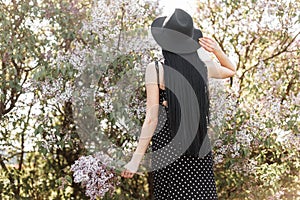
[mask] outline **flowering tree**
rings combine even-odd
[[[1,2],[1,22],[3,26],[0,43],[7,48],[1,49],[2,60],[1,67],[1,99],[0,103],[1,129],[1,144],[0,165],[4,169],[1,173],[1,180],[5,180],[1,185],[3,198],[9,197],[56,198],[67,198],[71,197],[83,199],[85,195],[79,185],[72,181],[69,177],[58,179],[70,173],[70,167],[78,157],[86,152],[86,145],[78,135],[79,130],[74,121],[74,97],[79,91],[83,101],[87,97],[80,86],[81,80],[85,80],[83,76],[95,70],[96,98],[96,110],[99,114],[99,120],[108,119],[108,127],[102,131],[111,138],[116,138],[116,145],[120,146],[126,141],[121,128],[109,107],[111,97],[111,92],[123,73],[135,67],[135,72],[139,80],[138,84],[142,82],[143,74],[143,68],[137,68],[139,64],[149,62],[151,45],[146,45],[147,40],[142,41],[147,34],[147,26],[159,10],[154,9],[158,6],[155,2],[139,1],[75,1],[71,2],[51,0],[40,1],[28,0],[21,3],[15,1],[9,2]],[[131,104],[136,109],[129,114],[140,123],[142,112],[138,109],[140,101],[135,97]],[[138,184],[131,183],[137,197],[145,194]],[[50,188],[57,187],[60,182],[68,188],[61,188],[55,192]],[[32,181],[32,176],[38,176],[40,184]],[[11,164],[16,158],[18,166],[16,170]],[[138,90],[137,96],[143,94]],[[43,170],[36,167],[43,166]],[[126,190],[133,190],[128,188],[122,188]],[[129,126],[133,127],[133,121]]]
[[[224,118],[218,119],[212,128],[218,135],[218,139],[214,142],[216,175],[220,196],[229,199],[295,199],[299,198],[298,192],[300,185],[296,182],[299,175],[299,149],[300,139],[298,126],[299,122],[299,66],[299,33],[299,21],[296,14],[299,7],[299,2],[278,0],[274,1],[235,1],[203,0],[198,3],[198,12],[194,18],[205,34],[211,35],[216,40],[224,51],[231,55],[237,64],[237,74],[223,83],[228,87],[223,91],[228,97],[223,99],[226,113],[220,113]],[[212,90],[215,85],[211,84]]]
[[[155,2],[141,1],[98,1],[93,4],[90,18],[84,21],[82,29],[79,32],[82,37],[72,43],[74,45],[72,51],[64,52],[60,52],[58,60],[61,64],[58,68],[66,68],[71,66],[74,71],[74,79],[69,79],[67,85],[72,93],[72,97],[66,100],[72,102],[76,124],[76,128],[89,153],[101,151],[109,154],[117,160],[124,158],[124,150],[128,150],[132,152],[133,145],[131,144],[137,139],[139,129],[138,125],[142,123],[143,118],[143,110],[145,106],[145,96],[143,88],[145,67],[150,62],[153,52],[157,48],[148,37],[148,29],[151,22],[157,13]],[[147,193],[140,183],[128,181],[130,186],[124,182],[115,190],[123,193],[117,192],[119,197],[123,199],[142,198],[146,198]],[[146,179],[140,179],[139,181],[146,184]],[[96,194],[90,190],[89,193]]]
[[[115,149],[131,151],[139,134],[139,126],[142,122],[145,105],[144,74],[145,66],[155,54],[158,48],[147,39],[147,30],[152,20],[159,12],[156,2],[126,0],[106,1],[85,1],[28,0],[20,2],[0,2],[1,36],[0,105],[0,165],[3,170],[0,173],[1,198],[38,198],[83,199],[87,198],[77,183],[71,179],[71,165],[81,155],[104,150],[108,153]],[[214,141],[216,178],[220,197],[228,199],[296,199],[299,186],[296,181],[299,176],[299,130],[297,126],[299,109],[299,65],[297,48],[299,48],[299,22],[296,17],[296,8],[300,7],[298,1],[237,1],[201,0],[198,5],[199,11],[195,18],[204,34],[210,34],[218,41],[222,49],[235,59],[238,69],[236,77],[223,81],[210,80],[212,120],[212,130],[218,136]],[[152,183],[144,178],[135,178],[125,181],[115,190],[119,199],[151,199],[151,192],[143,186]],[[118,157],[125,155],[123,151],[116,151]],[[76,181],[84,179],[78,172]],[[94,195],[97,191],[91,189],[89,194]],[[10,164],[15,159],[16,167]],[[79,117],[83,114],[87,119]],[[33,146],[29,150],[26,146]]]
[[[99,84],[96,82],[98,105],[98,111],[102,119],[109,119],[109,128],[105,129],[104,133],[111,133],[110,138],[118,138],[117,146],[125,141],[120,127],[116,127],[116,117],[110,118],[108,112],[115,113],[106,109],[104,100],[108,106],[112,97],[108,95],[121,75],[138,64],[147,62],[151,55],[151,51],[143,49],[150,46],[140,39],[147,35],[147,25],[154,16],[156,11],[156,3],[143,1],[100,1],[96,2],[82,1],[71,2],[50,0],[40,1],[33,1],[29,0],[20,5],[16,2],[1,3],[1,10],[4,27],[1,43],[9,48],[1,50],[2,59],[1,72],[1,134],[2,150],[0,162],[4,172],[0,177],[6,180],[1,186],[6,192],[0,194],[7,198],[11,193],[16,198],[27,197],[44,198],[53,195],[62,198],[74,197],[82,199],[86,197],[79,186],[68,177],[60,179],[58,178],[70,173],[70,166],[86,150],[86,146],[82,142],[82,138],[78,137],[78,130],[74,121],[74,110],[72,98],[80,89],[80,80],[87,80],[82,77],[92,69],[97,73]],[[18,169],[12,168],[10,164],[14,158],[18,158]],[[30,181],[32,176],[38,174],[42,184]],[[68,188],[60,187],[60,191],[54,192],[49,188],[58,186],[59,182]],[[137,198],[146,194],[135,185]],[[143,76],[143,68],[137,68],[138,77]],[[20,148],[12,144],[20,140]],[[44,165],[44,170],[35,168],[39,165]],[[104,84],[104,99],[101,91]],[[140,113],[136,121],[142,118]],[[34,149],[27,150],[28,145]],[[85,100],[84,91],[81,95]],[[133,102],[137,108],[138,102]],[[104,65],[97,66],[100,62]],[[141,30],[141,34],[136,32]],[[7,37],[12,39],[7,41]],[[135,116],[133,112],[130,116]],[[14,184],[16,179],[18,184]],[[22,130],[18,131],[21,126]]]
[[[1,79],[0,84],[0,164],[1,168],[0,177],[1,199],[19,199],[27,198],[40,199],[70,196],[70,193],[53,192],[57,179],[64,174],[65,162],[73,162],[77,157],[73,158],[74,153],[56,142],[56,146],[62,147],[47,153],[43,141],[58,140],[59,136],[49,133],[59,133],[62,127],[67,127],[68,123],[63,118],[55,117],[55,113],[48,112],[50,107],[48,103],[49,93],[42,94],[40,88],[47,88],[47,84],[35,84],[39,79],[49,83],[55,74],[53,70],[51,74],[49,69],[56,65],[55,57],[58,50],[69,50],[71,41],[76,37],[76,33],[80,26],[78,22],[84,17],[88,8],[87,1],[68,3],[68,1],[44,1],[26,0],[24,1],[1,1],[0,6],[1,31],[0,42],[1,46],[0,53],[1,57],[0,72]],[[46,129],[42,126],[51,124],[51,128]],[[60,118],[62,123],[56,123]],[[75,141],[73,146],[79,146]]]

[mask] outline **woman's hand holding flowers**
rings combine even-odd
[[[121,176],[125,178],[132,178],[135,173],[142,175],[144,174],[138,173],[137,172],[137,171],[139,167],[141,161],[144,155],[145,154],[142,154],[134,153],[131,160],[125,165],[124,166],[125,170],[124,170],[121,172]]]

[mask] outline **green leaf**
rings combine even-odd
[[[71,176],[67,175],[65,177],[68,182],[68,183],[72,184],[73,179],[72,178]]]

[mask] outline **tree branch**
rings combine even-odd
[[[278,56],[283,53],[287,51],[288,47],[293,43],[300,33],[299,31],[291,40],[284,48],[276,53],[275,53],[268,57],[262,60],[264,61],[264,62],[269,60],[277,56]]]
[[[286,90],[282,98],[281,97],[281,102],[280,104],[282,105],[284,100],[288,99],[285,97],[289,96],[289,94],[293,84],[296,82],[294,81],[299,79],[298,75],[299,77],[299,74],[296,74],[289,82],[287,86]]]
[[[124,18],[125,10],[123,6],[122,5],[121,10],[122,10],[121,21],[120,34],[119,32],[118,38],[117,49],[119,49],[120,45],[122,32],[124,28]]]

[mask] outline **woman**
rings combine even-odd
[[[152,162],[153,172],[154,199],[217,199],[217,194],[215,181],[213,171],[213,158],[211,149],[207,147],[207,126],[209,123],[209,108],[208,77],[215,78],[227,78],[235,75],[235,67],[218,45],[213,39],[206,37],[202,37],[201,31],[194,28],[192,19],[190,15],[181,9],[176,9],[170,18],[162,17],[155,19],[151,26],[151,31],[154,38],[161,47],[164,58],[164,63],[160,63],[154,62],[149,64],[146,69],[146,81],[147,103],[146,116],[137,148],[130,162],[124,166],[125,170],[121,174],[122,177],[131,178],[136,172],[150,142],[152,141],[151,149],[154,153]],[[214,62],[208,52],[213,53],[218,59],[220,63]],[[161,111],[159,106],[164,106]]]

